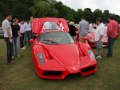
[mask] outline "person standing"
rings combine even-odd
[[[96,21],[98,26],[97,25],[95,36],[96,45],[97,49],[97,55],[96,59],[101,59],[102,58],[101,54],[102,54],[103,43],[106,32],[106,30],[105,26],[102,21],[102,18],[99,17]]]
[[[10,23],[11,19],[12,21],[12,16],[9,14],[5,16],[5,19],[2,23],[2,28],[4,32],[4,38],[7,48],[7,63],[11,63],[9,64],[13,63],[12,55],[13,53],[13,49],[12,36],[12,31]]]
[[[84,17],[81,17],[81,21],[79,23],[79,41],[82,41],[83,38],[87,37],[87,36],[89,29],[89,25],[88,21],[86,21]],[[87,42],[87,41],[86,40],[86,42]]]
[[[18,36],[20,36],[20,26],[18,24],[19,20],[16,18],[12,20],[14,21],[13,22],[11,26],[12,26],[12,30],[13,40],[13,56],[18,57],[19,56],[18,53]]]
[[[25,27],[26,35],[28,46],[30,46],[30,42],[29,41],[31,37],[32,32],[32,28],[30,27],[32,27],[30,21],[28,19],[27,21],[24,25]]]
[[[110,16],[108,19],[109,23],[107,29],[108,43],[108,51],[107,55],[108,57],[112,57],[113,55],[113,45],[117,37],[119,29],[119,25],[117,21],[114,20],[113,16]]]
[[[20,28],[20,35],[21,33],[20,38],[20,46],[23,50],[26,49],[25,38],[25,32],[24,21],[22,19],[22,22],[21,20],[19,24]]]
[[[76,36],[76,31],[77,31],[74,25],[74,22],[70,22],[69,25],[69,29],[70,31],[69,32],[75,42]]]

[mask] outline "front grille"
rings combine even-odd
[[[44,71],[43,75],[44,74],[46,76],[60,76],[62,73],[62,71]]]
[[[92,66],[82,69],[82,72],[85,72],[95,69],[95,66]]]

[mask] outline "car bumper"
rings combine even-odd
[[[68,75],[75,74],[79,74],[83,76],[86,76],[91,74],[95,72],[96,72],[96,61],[94,61],[94,62],[83,65],[78,65],[70,66],[62,68],[51,68],[41,67],[43,68],[39,67],[39,69],[37,68],[35,68],[36,73],[37,73],[40,78],[49,79],[63,79],[67,77]]]

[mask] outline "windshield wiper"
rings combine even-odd
[[[57,29],[44,29],[47,30],[59,30]]]

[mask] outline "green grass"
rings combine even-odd
[[[105,57],[107,50],[105,48],[103,53],[104,55],[103,59],[98,61],[97,66],[97,71],[96,73],[86,77],[83,77],[79,75],[74,75],[70,76],[63,80],[45,80],[38,77],[35,72],[33,68],[32,59],[31,50],[32,49],[28,48],[25,50],[21,50],[20,48],[20,57],[16,58],[15,63],[11,65],[6,64],[6,47],[3,39],[0,39],[0,90],[120,90],[120,43],[119,39],[115,42],[114,49],[114,56],[113,58],[109,58]]]

